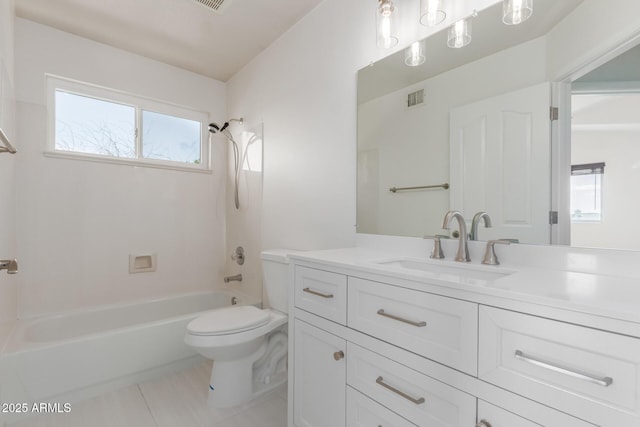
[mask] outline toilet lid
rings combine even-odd
[[[217,335],[233,333],[253,329],[268,323],[269,319],[269,312],[265,310],[261,310],[254,306],[249,305],[247,306],[235,306],[212,310],[190,322],[187,327],[189,333],[196,335]]]

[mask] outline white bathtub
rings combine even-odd
[[[187,324],[202,312],[230,305],[233,294],[221,292],[207,292],[186,294],[142,302],[101,307],[32,319],[17,323],[0,357],[0,376],[2,383],[0,402],[29,403],[52,402],[74,402],[111,390],[151,378],[161,373],[198,360],[197,354],[182,342]]]

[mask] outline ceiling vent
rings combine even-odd
[[[407,95],[407,107],[414,107],[420,105],[424,103],[424,89],[420,89]]]
[[[226,8],[231,1],[232,0],[193,0],[197,3],[201,5],[218,14],[221,14]]]

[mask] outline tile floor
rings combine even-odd
[[[85,401],[73,404],[71,412],[67,413],[38,415],[9,424],[9,427],[130,427],[286,427],[287,413],[287,394],[286,384],[246,405],[238,408],[219,410],[207,406],[207,390],[212,362],[206,361],[192,368],[168,375],[158,379],[141,383]]]

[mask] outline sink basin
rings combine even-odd
[[[469,284],[483,284],[494,281],[514,273],[516,271],[501,269],[497,269],[494,267],[471,266],[460,263],[460,265],[444,264],[442,262],[408,258],[393,259],[377,261],[375,263],[381,266],[389,267],[398,270],[403,270],[407,272],[419,273],[421,276],[430,277],[441,280]]]

